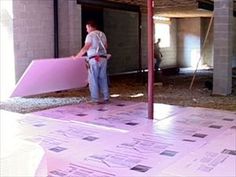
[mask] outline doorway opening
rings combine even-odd
[[[83,5],[81,6],[82,12],[82,44],[84,43],[87,33],[86,28],[85,26],[87,22],[91,20],[95,21],[96,24],[99,30],[104,31],[104,27],[103,23],[104,25],[103,16],[103,8],[99,7],[97,7],[89,5]]]

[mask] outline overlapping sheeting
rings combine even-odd
[[[48,175],[51,177],[67,176],[80,177],[91,177],[101,176],[106,177],[125,176],[129,177],[158,176],[211,176],[235,176],[236,154],[235,130],[236,124],[236,112],[231,112],[200,108],[180,107],[161,104],[155,104],[155,120],[147,119],[147,104],[112,100],[110,104],[98,105],[91,105],[84,103],[76,105],[60,107],[24,115],[24,116],[17,120],[22,130],[18,135],[19,138],[33,142],[42,146],[47,154]],[[227,171],[223,170],[223,166],[227,166]]]
[[[24,73],[21,78],[18,82],[13,92],[12,91],[11,97],[19,97],[39,94],[56,91],[66,90],[70,89],[81,88],[86,86],[88,82],[87,80],[88,74],[85,61],[85,57],[77,60],[73,60],[72,58],[61,58],[59,59],[51,59],[33,60]]]
[[[222,176],[235,176],[236,172],[235,168],[236,162],[236,149],[235,151],[236,143],[236,129],[232,125],[232,128],[225,131],[219,136],[207,144],[203,147],[189,154],[178,161],[166,169],[162,172],[163,176],[174,176],[178,177],[187,176],[207,176],[211,177]]]

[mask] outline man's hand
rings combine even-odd
[[[112,55],[111,54],[107,54],[107,59],[110,59]]]
[[[73,55],[73,56],[70,57],[74,60],[79,59],[77,57]]]

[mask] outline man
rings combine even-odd
[[[88,21],[86,24],[87,35],[85,41],[85,43],[81,50],[80,50],[76,56],[73,56],[74,60],[75,59],[82,57],[87,51],[88,63],[89,64],[88,71],[88,78],[89,86],[91,97],[91,101],[92,103],[108,103],[109,101],[109,92],[107,80],[107,50],[106,52],[107,46],[107,39],[104,33],[98,30],[96,25],[94,21]],[[103,95],[103,99],[102,102],[101,101],[99,95],[100,97],[100,91]]]
[[[156,43],[154,43],[154,57],[156,61],[155,64],[155,71],[157,72],[159,70],[161,61],[162,61],[162,57],[163,57],[162,53],[160,51],[159,42],[160,44],[161,40],[159,37]]]

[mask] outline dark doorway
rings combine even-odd
[[[88,20],[93,20],[97,23],[99,30],[103,31],[106,35],[108,44],[108,51],[112,56],[108,63],[108,70],[109,74],[118,74],[126,72],[132,72],[141,71],[142,67],[141,54],[141,31],[140,27],[141,23],[141,18],[139,6],[132,5],[124,3],[120,3],[103,0],[96,0],[98,1],[90,0],[77,0],[77,3],[81,5],[82,44],[84,44],[85,38],[87,34],[85,25]]]
[[[97,25],[99,30],[103,31],[104,28],[103,23],[103,8],[99,7],[95,7],[90,5],[83,5],[81,6],[82,10],[82,42],[84,45],[85,38],[87,34],[86,27],[86,25],[85,27],[87,21],[91,20],[95,21]]]

